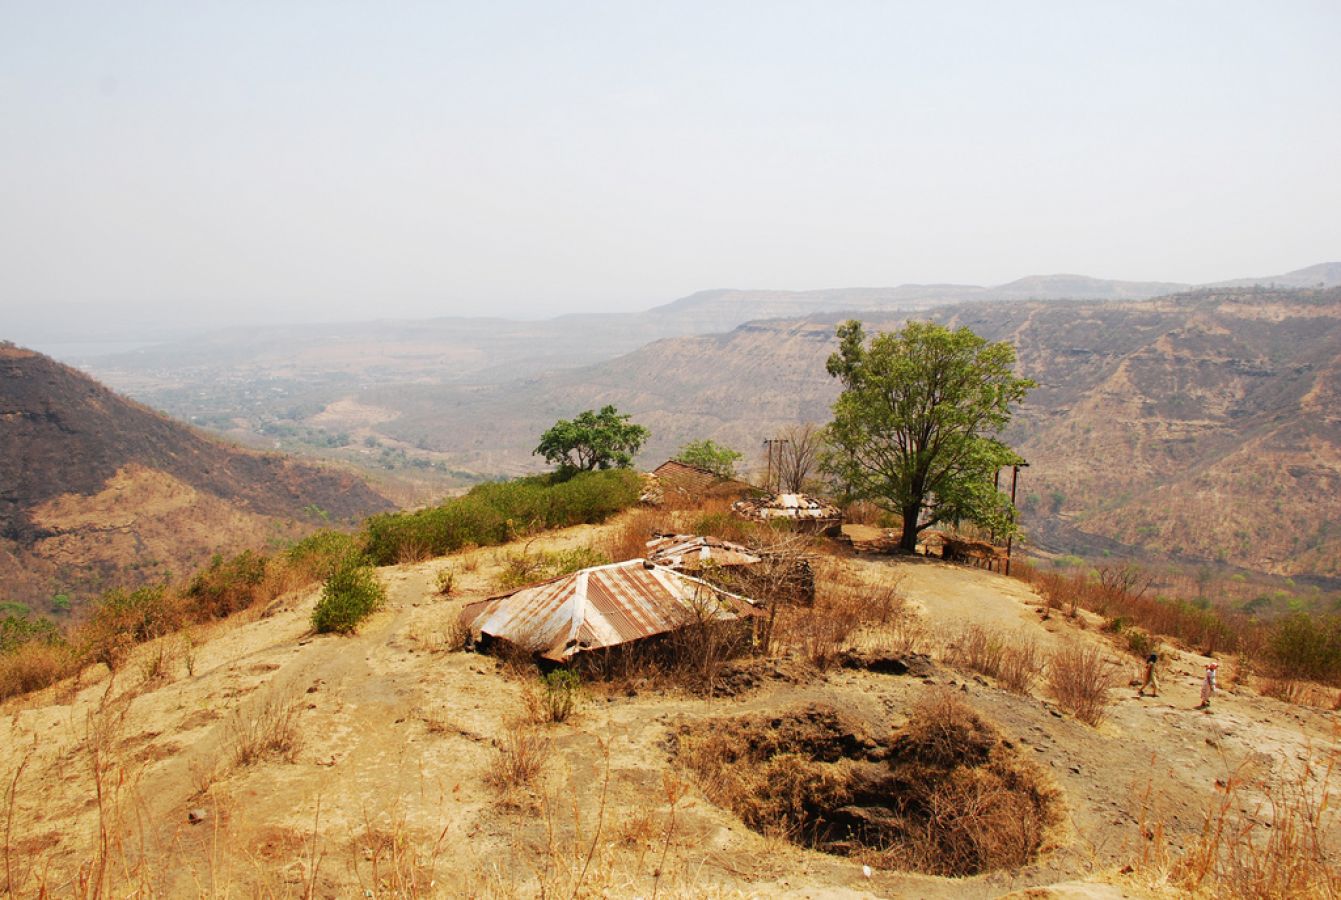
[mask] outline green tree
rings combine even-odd
[[[1015,352],[1008,343],[990,343],[964,326],[954,330],[929,322],[909,322],[901,331],[876,334],[868,343],[860,321],[848,321],[837,328],[841,348],[828,359],[827,370],[845,386],[833,409],[835,420],[826,428],[829,445],[823,468],[842,482],[854,497],[867,499],[903,517],[901,548],[912,553],[920,532],[938,522],[970,521],[1004,533],[1014,527],[1008,498],[993,486],[997,468],[1022,462],[1014,452],[995,437],[1010,421],[1012,404],[1018,404],[1036,383],[1013,375]]]
[[[619,413],[613,405],[607,405],[598,412],[589,410],[582,413],[572,420],[560,420],[543,434],[539,446],[533,451],[564,471],[586,471],[630,466],[633,458],[650,434],[643,426],[631,423],[629,415]]]
[[[674,458],[679,461],[705,469],[727,479],[735,477],[735,463],[743,457],[741,453],[707,439],[688,443],[679,450]]]

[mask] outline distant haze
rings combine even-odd
[[[1236,3],[1177,3],[531,3],[7,3],[0,7],[0,338],[29,341],[150,338],[223,324],[459,315],[550,316],[565,312],[641,310],[708,287],[810,289],[945,282],[997,285],[1026,275],[1068,272],[1106,278],[1197,283],[1282,271],[1341,257],[1341,51],[1341,3]]]

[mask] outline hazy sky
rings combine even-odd
[[[642,309],[711,286],[801,288],[945,281],[1000,283],[1027,274],[1057,272],[1193,282],[1283,272],[1341,255],[1341,2],[790,3],[506,2],[11,2],[0,0],[0,338],[79,337],[108,323],[180,323]]]

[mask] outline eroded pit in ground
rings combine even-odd
[[[813,705],[782,714],[710,719],[681,727],[672,738],[675,757],[697,775],[701,788],[712,801],[734,811],[749,827],[762,833],[783,835],[796,843],[881,866],[940,875],[967,875],[1025,865],[1037,857],[1062,817],[1061,794],[1042,770],[1004,741],[996,728],[955,695],[937,691],[914,707],[905,726],[881,737],[829,707]]]

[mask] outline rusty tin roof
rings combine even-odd
[[[660,534],[647,543],[647,556],[650,561],[677,569],[696,569],[706,565],[725,566],[754,565],[762,560],[745,546],[709,536],[681,534]]]
[[[732,510],[745,517],[765,520],[774,518],[795,519],[835,520],[842,518],[841,510],[832,505],[804,494],[784,493],[762,498],[748,498],[733,503]]]
[[[675,630],[702,615],[723,621],[756,614],[755,601],[727,592],[700,579],[639,559],[585,569],[559,578],[473,603],[464,608],[460,617],[475,632],[504,640],[533,650],[545,658],[562,662],[583,651],[615,646]]]

